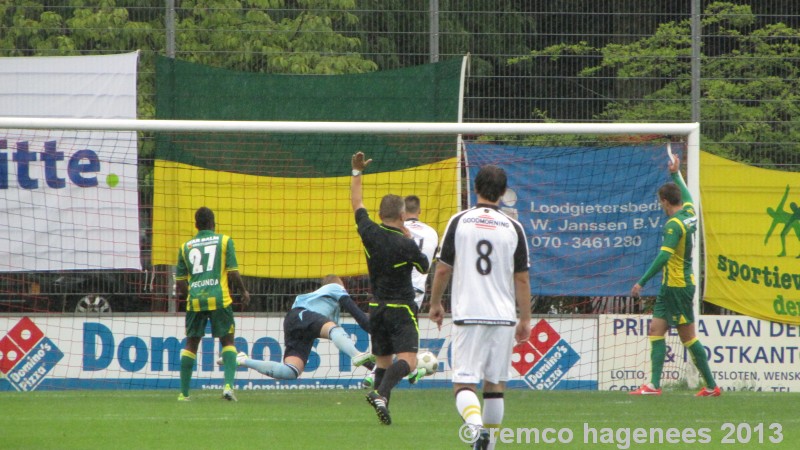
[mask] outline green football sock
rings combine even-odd
[[[651,346],[651,368],[652,366],[651,382],[655,389],[660,388],[660,385],[666,353],[666,344],[664,336],[650,336]]]
[[[706,386],[710,389],[714,389],[716,385],[715,381],[709,367],[707,355],[705,349],[697,338],[683,344],[689,350],[695,365],[698,369],[706,382]]]
[[[233,346],[225,346],[222,350],[222,355],[224,370],[224,384],[233,386],[234,382],[235,375],[237,368],[236,358],[237,352],[236,348]]]
[[[185,398],[189,396],[189,388],[196,360],[196,354],[184,349],[181,351],[180,364],[180,384],[181,392]]]

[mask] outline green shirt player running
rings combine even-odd
[[[715,397],[721,394],[720,388],[716,385],[709,367],[708,360],[704,347],[696,337],[694,321],[693,300],[696,288],[692,265],[693,235],[697,228],[697,219],[691,196],[679,173],[680,163],[678,156],[673,156],[668,168],[674,182],[662,185],[658,191],[658,199],[662,208],[669,218],[663,228],[663,242],[658,255],[644,274],[631,289],[631,296],[638,297],[644,284],[657,273],[662,271],[662,285],[655,304],[649,334],[651,345],[651,363],[652,367],[651,382],[643,385],[630,394],[635,395],[661,395],[660,383],[666,352],[665,334],[670,327],[676,327],[682,343],[690,353],[695,364],[704,378],[706,385],[696,396],[701,397]]]
[[[180,366],[180,382],[181,390],[178,401],[189,401],[189,387],[196,360],[199,343],[205,334],[206,325],[210,320],[212,336],[219,338],[224,368],[224,387],[222,397],[227,400],[237,401],[232,387],[237,366],[236,359],[237,351],[234,345],[234,336],[235,326],[232,306],[232,300],[229,290],[229,280],[242,294],[242,301],[245,306],[249,303],[250,297],[239,275],[234,243],[229,236],[215,233],[215,220],[213,211],[206,207],[201,207],[195,213],[195,224],[198,231],[197,235],[183,244],[179,250],[176,271],[176,292],[179,298],[187,300],[185,327],[186,333],[185,348],[181,351]]]

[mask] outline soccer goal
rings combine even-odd
[[[195,235],[194,210],[209,206],[216,214],[217,231],[234,238],[240,270],[254,299],[247,308],[237,307],[237,347],[255,357],[279,361],[283,347],[282,318],[296,295],[318,288],[320,278],[331,273],[342,275],[353,298],[365,306],[370,296],[365,260],[349,203],[350,155],[360,150],[373,160],[363,178],[365,204],[376,221],[379,201],[387,193],[420,197],[421,219],[442,234],[450,215],[474,203],[470,180],[480,166],[493,163],[506,169],[510,186],[500,205],[525,227],[530,253],[534,316],[531,341],[515,347],[511,387],[539,389],[630,389],[647,380],[647,307],[658,290],[658,276],[647,285],[641,300],[628,297],[629,290],[657,254],[664,216],[656,200],[657,187],[668,180],[666,146],[682,157],[688,185],[699,210],[699,124],[687,123],[634,124],[269,122],[0,118],[0,184],[4,206],[0,255],[0,367],[0,389],[137,388],[177,388],[185,303],[174,296],[173,268],[180,244]],[[358,388],[365,373],[326,342],[319,342],[300,380],[283,383],[243,370],[236,374],[240,389]],[[422,347],[438,356],[441,369],[417,387],[439,387],[449,385],[449,322],[440,331],[426,319],[424,302],[419,323]],[[210,335],[203,343],[194,380],[198,387],[217,388],[223,372],[214,364],[219,350]],[[666,383],[684,380],[685,357],[676,335],[667,338],[674,357],[665,367]],[[344,322],[360,350],[368,350],[369,337],[347,317]],[[699,249],[695,246],[695,273],[699,273]]]

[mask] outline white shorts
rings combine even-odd
[[[483,325],[453,325],[452,355],[453,383],[477,384],[483,380],[495,384],[508,381],[510,375],[512,351],[515,341],[515,327],[511,326]]]

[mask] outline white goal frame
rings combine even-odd
[[[438,123],[394,122],[328,122],[172,120],[99,119],[46,118],[24,117],[0,117],[0,129],[54,129],[161,132],[219,132],[264,133],[411,134],[498,135],[597,134],[651,134],[671,136],[685,136],[687,141],[687,183],[699,217],[702,211],[700,192],[700,123],[692,123]],[[700,273],[700,245],[695,245],[693,251],[693,270],[696,275]],[[696,289],[694,301],[695,316],[699,317],[700,289]]]
[[[140,132],[203,132],[296,134],[381,134],[404,135],[452,135],[458,139],[453,141],[460,165],[462,146],[457,144],[463,135],[507,135],[511,136],[532,135],[654,135],[685,139],[686,145],[687,184],[697,210],[701,215],[700,178],[700,123],[431,123],[399,122],[326,122],[163,120],[106,119],[25,117],[0,117],[0,129],[11,130],[90,130]],[[692,364],[686,364],[683,376],[691,386],[697,382],[697,375]],[[693,269],[695,274],[700,274],[700,245],[695,245],[693,251]],[[699,320],[700,289],[696,289],[694,300],[695,317]],[[665,151],[664,160],[666,164],[668,156]]]

